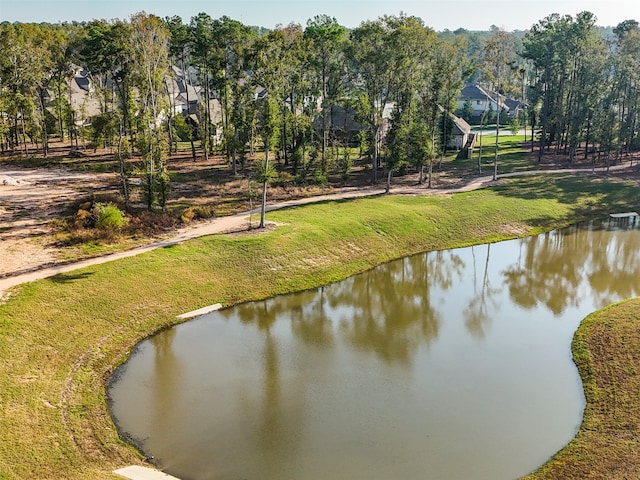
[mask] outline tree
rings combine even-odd
[[[211,136],[212,132],[212,126],[210,105],[211,95],[211,85],[213,73],[216,64],[215,53],[214,21],[207,13],[200,13],[191,19],[189,31],[190,31],[190,49],[194,63],[199,68],[200,81],[204,88],[202,127],[203,131],[201,140],[204,152],[205,160],[207,160],[212,146]]]
[[[160,114],[164,106],[163,99],[165,77],[168,73],[168,53],[169,33],[158,17],[139,12],[131,18],[131,46],[134,60],[132,70],[138,90],[139,113],[142,119],[143,131],[139,143],[145,164],[144,177],[145,195],[148,209],[151,209],[156,200],[160,203],[161,209],[165,209],[168,196],[169,180],[166,165],[166,156],[168,147],[165,137],[166,133],[160,127],[161,118]]]
[[[278,140],[280,121],[280,102],[282,94],[282,61],[284,53],[282,48],[283,42],[283,32],[279,30],[272,30],[267,36],[256,39],[252,47],[250,55],[250,60],[253,73],[254,87],[264,89],[262,95],[257,100],[259,105],[258,130],[263,142],[265,156],[263,165],[260,170],[262,172],[260,180],[263,183],[261,213],[259,228],[265,228],[266,201],[267,197],[267,187],[273,175],[269,160],[269,153]]]
[[[464,102],[463,107],[460,112],[460,116],[466,121],[469,122],[471,119],[473,115],[473,108],[470,99],[466,98]]]
[[[494,87],[494,91],[496,96],[495,101],[497,106],[496,131],[494,162],[493,180],[497,180],[497,165],[499,145],[499,140],[500,124],[502,120],[501,94],[505,73],[508,67],[509,63],[513,61],[515,54],[513,46],[513,36],[503,30],[495,29],[487,40],[484,47],[485,59],[484,70],[485,74]]]
[[[394,56],[392,60],[399,79],[394,111],[387,139],[388,154],[386,166],[387,172],[387,191],[389,191],[392,172],[412,164],[420,170],[420,184],[423,180],[423,167],[428,156],[424,147],[428,142],[428,127],[425,121],[425,107],[422,103],[425,99],[419,93],[430,89],[428,80],[435,67],[434,57],[439,46],[435,32],[425,26],[421,20],[415,17],[401,17],[393,20],[393,30],[389,39]]]
[[[356,82],[360,89],[362,94],[361,98],[366,99],[368,114],[367,122],[372,170],[372,183],[377,183],[377,175],[379,166],[381,162],[381,151],[384,129],[384,111],[395,92],[395,87],[398,79],[394,70],[392,60],[393,53],[389,39],[391,33],[393,21],[391,17],[384,17],[374,21],[364,22],[351,32],[351,42],[349,54],[357,78]]]
[[[336,19],[325,15],[319,15],[308,21],[303,35],[310,43],[312,58],[311,66],[315,71],[316,80],[319,85],[322,109],[322,121],[321,126],[322,134],[321,157],[321,174],[326,177],[327,163],[327,152],[329,136],[331,125],[332,112],[342,88],[343,79],[345,75],[344,54],[348,38],[347,29],[339,24]]]
[[[0,31],[0,82],[2,86],[2,96],[8,118],[9,143],[12,149],[19,146],[21,138],[25,154],[29,154],[27,142],[28,136],[32,141],[42,139],[43,151],[46,155],[46,125],[45,121],[44,88],[46,83],[47,73],[51,66],[51,58],[49,54],[39,26],[27,24],[14,24],[12,25],[3,25]],[[35,101],[39,102],[37,107]]]
[[[251,121],[247,124],[246,110],[242,104],[246,99],[243,87],[248,81],[245,63],[246,52],[254,36],[253,30],[239,22],[223,16],[215,25],[219,51],[221,52],[218,56],[220,63],[216,84],[221,97],[223,116],[223,129],[225,141],[225,150],[227,157],[231,159],[232,173],[237,175],[237,153],[239,149],[244,151],[248,135],[242,130],[251,125]],[[239,122],[237,125],[234,121],[236,118]],[[242,112],[235,112],[238,108]]]
[[[170,33],[169,50],[170,57],[179,63],[182,77],[178,79],[184,86],[187,105],[187,118],[191,113],[190,83],[189,66],[189,44],[190,40],[189,33],[189,26],[183,23],[182,18],[178,16],[164,18],[164,25]],[[192,160],[196,161],[196,152],[194,140],[194,133],[191,123],[187,122],[183,120],[173,120],[177,130],[179,124],[183,133],[189,141],[191,146]]]

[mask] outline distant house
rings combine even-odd
[[[447,148],[461,149],[466,147],[471,133],[471,126],[463,119],[451,114],[449,114],[451,129],[447,138]]]
[[[75,115],[75,123],[78,126],[90,124],[90,118],[102,112],[100,101],[95,93],[91,79],[88,72],[77,66],[69,82],[69,103]]]
[[[332,137],[348,143],[353,141],[358,132],[365,128],[360,123],[356,121],[356,112],[352,107],[347,108],[337,105],[330,106],[329,118],[327,125],[331,133]],[[321,113],[315,118],[314,125],[316,131],[321,131],[324,123],[323,117]]]
[[[175,66],[171,66],[170,73],[165,79],[165,87],[174,113],[181,113],[186,116],[198,113],[198,105],[201,95],[201,87],[195,87],[189,82],[185,81],[185,75],[182,70]]]
[[[526,105],[520,101],[512,99],[508,97],[504,97],[504,102],[508,108],[508,114],[510,118],[516,117],[525,109]]]
[[[223,133],[222,122],[222,107],[219,99],[212,97],[213,93],[212,91],[208,100],[205,97],[205,91],[203,87],[191,82],[198,81],[193,69],[189,69],[186,75],[181,69],[174,65],[171,68],[169,74],[165,78],[165,86],[166,92],[169,97],[170,107],[174,114],[181,114],[186,118],[188,122],[195,126],[199,125],[205,109],[205,104],[209,109],[209,117],[214,128],[214,143],[217,144],[221,142]],[[189,79],[187,82],[187,75]]]
[[[509,108],[505,101],[504,95],[499,97],[496,93],[486,89],[479,85],[475,84],[467,84],[462,90],[457,102],[458,111],[462,111],[465,107],[465,103],[469,102],[472,110],[472,119],[480,119],[484,113],[491,109],[496,113],[500,112],[503,108],[509,113]]]
[[[366,126],[363,125],[356,120],[356,112],[354,108],[350,107],[346,108],[338,105],[332,105],[330,111],[330,117],[328,122],[328,126],[333,136],[347,142],[353,142],[358,132],[365,130]],[[392,117],[396,104],[392,102],[385,104],[382,113],[382,123],[380,131],[380,138],[383,139],[387,136],[391,126]],[[323,114],[319,103],[318,110],[318,114],[314,122],[314,126],[318,132],[323,128]]]

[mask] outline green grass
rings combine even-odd
[[[109,416],[105,399],[105,383],[113,369],[124,360],[135,343],[152,333],[176,323],[176,315],[218,302],[226,306],[327,284],[395,258],[422,251],[462,246],[535,233],[620,209],[637,210],[638,188],[635,183],[575,177],[531,177],[506,181],[499,187],[445,197],[389,196],[338,202],[334,201],[269,213],[268,219],[280,225],[273,231],[231,236],[211,236],[134,257],[59,275],[19,287],[0,312],[0,479],[91,479],[114,478],[109,471],[140,460],[137,453],[120,441]]]
[[[581,427],[576,437],[549,462],[536,472],[524,478],[528,480],[558,479],[579,480],[590,478],[621,480],[640,478],[640,342],[640,299],[633,299],[595,312],[584,320],[575,334],[572,346],[574,358],[580,373],[587,402]]]
[[[523,150],[522,145],[525,139],[523,135],[502,135],[499,137],[498,148],[499,155],[498,162],[498,173],[501,174],[519,171],[529,170],[534,166],[532,162]],[[493,164],[495,156],[495,135],[483,135],[482,140],[482,167],[484,172],[488,173],[493,172]],[[474,150],[474,160],[476,166],[479,152],[479,143]]]

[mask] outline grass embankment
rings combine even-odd
[[[218,302],[227,305],[327,284],[394,258],[421,251],[447,248],[531,234],[605,212],[635,209],[638,190],[636,183],[580,178],[529,177],[505,182],[497,188],[443,197],[383,197],[340,202],[330,202],[270,213],[268,219],[280,223],[277,229],[269,232],[231,236],[212,236],[130,258],[80,270],[22,286],[0,309],[0,479],[95,479],[112,478],[111,470],[139,460],[137,453],[119,441],[105,404],[105,382],[115,365],[123,361],[134,344],[151,333],[174,323],[178,314]]]
[[[599,479],[616,480],[640,479],[640,297],[603,309],[588,316],[581,324],[574,337],[572,346],[574,358],[582,378],[587,403],[581,428],[573,441],[537,472],[528,476],[524,480],[562,479],[567,480]]]

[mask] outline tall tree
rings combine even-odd
[[[131,46],[133,54],[133,72],[138,90],[139,100],[139,113],[143,120],[143,136],[140,143],[145,165],[145,194],[148,208],[151,209],[156,199],[160,203],[161,209],[165,209],[168,196],[169,180],[166,164],[167,145],[164,131],[161,127],[161,119],[160,114],[164,106],[164,81],[167,74],[169,65],[168,58],[169,32],[158,17],[139,12],[131,18]]]
[[[224,137],[224,145],[227,158],[231,160],[232,172],[235,176],[237,169],[236,153],[238,148],[238,139],[240,134],[233,121],[236,116],[233,112],[234,108],[238,106],[235,96],[240,94],[241,87],[247,80],[247,74],[244,61],[247,51],[254,36],[253,30],[234,19],[224,16],[214,22],[214,31],[217,53],[215,57],[217,62],[215,81],[215,86],[218,91],[222,107],[222,125]]]
[[[435,52],[438,48],[438,40],[434,31],[429,28],[417,17],[399,17],[393,21],[393,29],[390,40],[394,54],[393,63],[398,76],[402,81],[398,83],[395,107],[387,140],[388,153],[387,162],[387,191],[389,191],[392,172],[411,163],[420,170],[420,184],[423,180],[423,169],[425,161],[428,157],[427,150],[429,134],[428,124],[424,115],[428,107],[422,103],[427,99],[419,94],[430,88],[429,79],[434,67]]]
[[[283,92],[283,84],[282,67],[284,63],[284,33],[280,30],[273,30],[266,36],[258,38],[253,44],[250,54],[250,63],[253,73],[254,86],[259,93],[257,100],[259,106],[258,129],[261,136],[265,154],[263,163],[259,171],[262,184],[262,197],[261,212],[259,228],[265,228],[265,220],[268,184],[273,177],[273,168],[270,163],[269,153],[276,143],[280,132],[280,122],[281,104]]]
[[[503,84],[509,68],[509,64],[514,60],[515,54],[512,35],[500,29],[495,29],[487,40],[484,47],[485,59],[485,66],[484,70],[486,75],[493,85],[493,89],[496,96],[495,100],[497,107],[495,148],[494,161],[493,180],[497,180],[497,165],[499,145],[500,123],[500,113],[501,109]]]
[[[320,93],[322,111],[321,120],[322,141],[321,150],[321,173],[326,176],[327,170],[327,154],[333,109],[342,90],[345,74],[344,56],[348,38],[347,29],[339,24],[335,18],[324,15],[319,15],[308,21],[304,34],[305,38],[309,40],[313,60],[311,64],[315,71]]]
[[[353,64],[354,71],[357,77],[355,81],[360,88],[361,95],[367,105],[368,118],[367,123],[372,171],[372,183],[378,183],[378,169],[381,163],[381,150],[383,143],[385,123],[385,110],[393,97],[398,80],[396,73],[393,67],[393,53],[389,39],[391,33],[393,20],[391,17],[384,17],[377,20],[364,22],[351,32],[351,42],[349,50],[349,56]]]
[[[215,28],[214,21],[207,13],[200,13],[191,19],[190,26],[190,48],[194,63],[199,68],[200,80],[201,84],[204,88],[204,93],[202,101],[202,118],[201,122],[203,131],[201,140],[204,152],[205,159],[206,161],[213,146],[211,138],[212,132],[212,123],[210,103],[212,97],[211,90],[214,73],[216,66],[220,62],[216,61],[216,40],[214,34]]]

